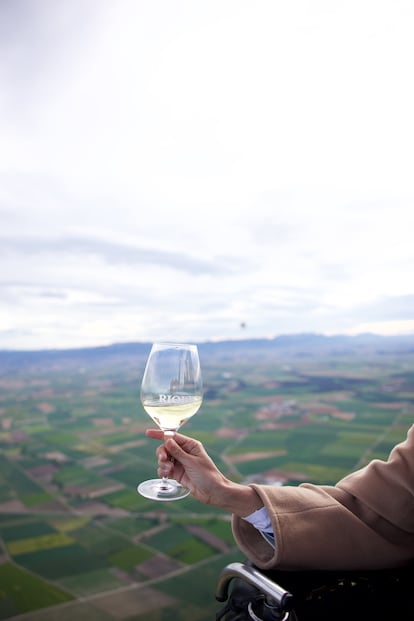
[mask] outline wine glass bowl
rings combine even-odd
[[[141,403],[146,412],[163,432],[165,436],[171,436],[190,418],[199,410],[202,402],[203,392],[201,370],[197,346],[190,344],[154,343],[148,358],[141,383]],[[142,496],[155,500],[174,500],[186,497],[190,491],[176,481],[164,478],[146,481],[138,485],[137,490]]]

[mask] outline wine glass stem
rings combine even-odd
[[[169,488],[168,477],[163,475],[162,480],[160,485],[162,490],[166,490]],[[172,430],[164,430],[164,440],[165,440],[174,436],[176,431]],[[170,456],[170,461],[174,463],[174,458]]]
[[[163,476],[161,481],[160,484],[160,489],[161,491],[165,491],[169,489],[168,484],[168,477],[164,476]]]

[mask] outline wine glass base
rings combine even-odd
[[[183,486],[175,480],[169,479],[165,481],[161,479],[151,479],[153,480],[148,480],[141,483],[137,486],[137,491],[146,498],[158,501],[171,501],[181,499],[186,497],[190,494],[190,490]]]

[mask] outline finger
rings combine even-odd
[[[186,453],[191,455],[198,456],[204,453],[204,449],[202,444],[200,442],[182,434],[176,433],[173,439],[178,446]],[[169,444],[167,440],[166,445],[169,448]]]
[[[182,463],[184,465],[188,465],[193,459],[193,457],[197,455],[197,451],[193,450],[197,442],[192,440],[190,443],[186,441],[183,449],[176,441],[176,437],[168,439],[165,444],[166,449],[170,456],[175,460]]]
[[[157,429],[147,429],[145,433],[147,437],[154,439],[163,440],[164,438],[163,432],[161,430]]]
[[[158,476],[165,477],[171,477],[174,467],[172,462],[171,462],[166,461],[159,465],[158,470]]]
[[[163,462],[170,460],[170,456],[163,445],[162,445],[158,447],[156,451],[156,454],[160,463]]]

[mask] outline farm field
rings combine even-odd
[[[210,621],[220,606],[213,597],[219,573],[227,563],[244,559],[233,542],[229,515],[188,498],[174,503],[155,503],[142,498],[135,492],[138,482],[156,475],[155,443],[145,438],[144,432],[152,423],[139,404],[139,388],[147,352],[98,358],[81,354],[77,356],[33,357],[21,364],[0,361],[0,619],[44,621],[75,619],[93,621],[163,621],[171,618],[172,608],[176,621]],[[338,352],[325,351],[316,356],[290,349],[263,354],[258,350],[238,347],[212,350],[200,348],[206,396],[201,410],[181,431],[200,439],[223,472],[233,480],[295,486],[305,481],[330,484],[374,458],[385,459],[396,442],[404,439],[414,413],[414,352],[375,349]]]

